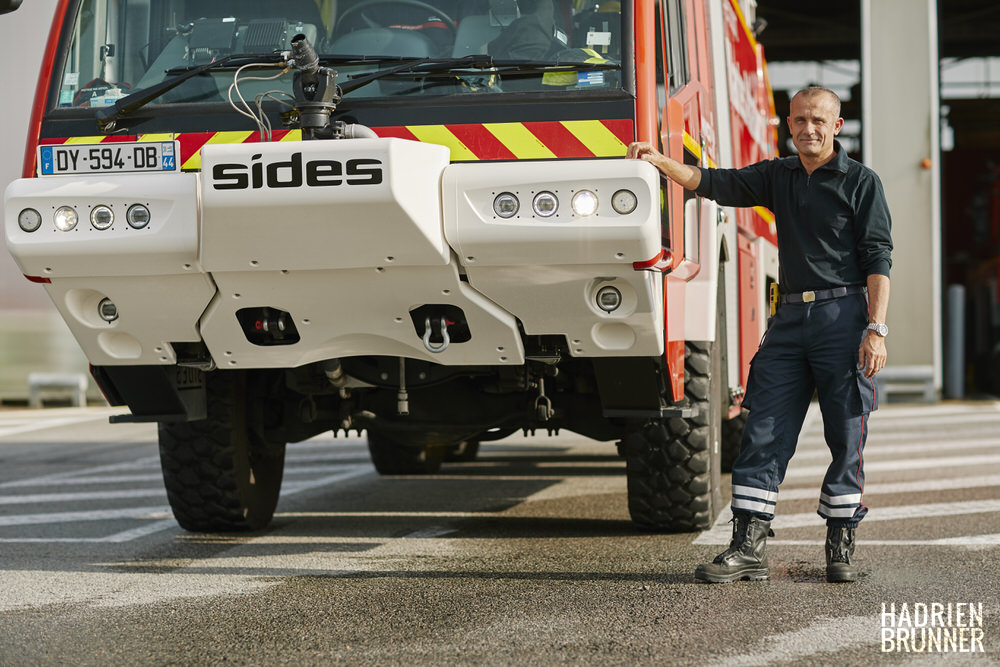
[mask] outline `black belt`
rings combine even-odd
[[[866,291],[866,287],[858,285],[852,286],[843,286],[830,289],[808,291],[800,293],[784,294],[781,295],[781,303],[808,303],[816,301],[842,297],[853,294],[861,293]]]

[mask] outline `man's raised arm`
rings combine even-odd
[[[644,160],[652,164],[671,180],[690,190],[695,190],[701,182],[701,172],[698,168],[683,164],[662,154],[648,142],[633,142],[628,148],[626,157]]]

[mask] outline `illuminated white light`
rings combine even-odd
[[[612,198],[612,206],[615,211],[620,214],[625,215],[634,211],[637,205],[637,198],[634,193],[626,189],[622,189],[615,192]]]
[[[584,217],[593,215],[598,211],[599,201],[597,195],[591,191],[587,190],[580,190],[573,196],[571,204],[574,213],[578,216]]]
[[[40,214],[37,210],[30,208],[26,208],[21,211],[18,216],[18,223],[20,228],[26,232],[34,232],[41,226],[42,218]]]
[[[145,206],[141,204],[134,204],[126,211],[126,219],[129,225],[137,230],[145,227],[150,222],[151,216],[149,209]]]
[[[111,227],[114,221],[114,214],[111,208],[105,205],[98,205],[92,209],[90,217],[92,226],[96,229],[101,230],[105,230]]]
[[[555,214],[558,209],[558,200],[554,194],[548,191],[544,191],[537,194],[533,199],[532,206],[534,213],[540,217],[549,217]]]
[[[509,192],[503,192],[496,197],[493,204],[494,211],[498,217],[505,218],[510,218],[517,214],[519,207],[519,200],[515,195]]]
[[[53,221],[57,229],[65,232],[73,230],[76,226],[79,220],[77,212],[71,206],[61,206],[54,213]]]

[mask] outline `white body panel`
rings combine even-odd
[[[521,334],[563,335],[574,356],[659,356],[663,354],[663,299],[661,274],[633,269],[633,263],[653,259],[660,250],[657,174],[649,164],[628,160],[520,163],[449,164],[445,147],[393,139],[205,145],[202,174],[133,174],[39,178],[16,181],[7,191],[5,213],[8,245],[25,274],[52,279],[47,290],[94,365],[176,364],[171,342],[203,342],[221,368],[290,368],[325,359],[366,355],[418,358],[444,365],[517,365],[526,362]],[[409,313],[424,305],[461,308],[472,337],[434,352],[426,347]],[[267,307],[290,315],[301,339],[291,344],[253,344],[235,315],[241,309]],[[560,202],[557,215],[545,220],[531,213],[531,196],[542,189],[556,193]],[[570,194],[585,187],[598,195],[597,214],[581,217],[571,212]],[[493,200],[500,191],[515,192],[522,201],[519,216],[501,220],[493,211]],[[71,204],[81,213],[77,229],[67,233],[53,229],[50,211]],[[124,208],[137,201],[148,205],[152,217],[147,229],[136,230],[123,223]],[[113,227],[102,232],[90,227],[89,209],[98,204],[111,205],[117,215]],[[633,212],[619,215],[611,207],[611,195],[623,188],[635,193],[638,204]],[[27,206],[43,212],[43,228],[31,233],[18,228],[18,213]],[[609,313],[597,307],[597,290],[611,284],[621,293],[621,306]],[[107,297],[118,307],[119,318],[109,323],[98,317],[98,304]]]
[[[215,288],[209,276],[202,272],[189,275],[163,276],[131,276],[97,277],[78,279],[55,279],[45,288],[90,362],[95,365],[152,365],[177,363],[171,342],[197,342],[200,338],[198,326],[199,319],[215,293]],[[109,298],[118,308],[119,318],[109,324],[98,317],[98,305],[103,298]]]
[[[298,270],[375,267],[390,263],[407,266],[446,265],[451,255],[441,230],[440,175],[450,158],[447,147],[397,139],[362,139],[336,141],[315,141],[207,145],[202,150],[203,233],[201,257],[207,271]],[[220,180],[215,172],[228,165],[246,165],[246,170],[229,168],[232,178]],[[239,176],[247,180],[247,188],[228,189]],[[346,173],[354,163],[362,173],[353,176]],[[310,173],[321,185],[308,186]],[[259,173],[260,185],[254,188],[254,171]],[[269,176],[281,186],[267,186]],[[373,183],[373,170],[377,170],[379,182]]]
[[[58,278],[100,275],[108,276],[163,275],[199,272],[198,250],[199,218],[197,174],[125,174],[61,176],[14,180],[5,192],[4,224],[8,248],[25,275]],[[61,206],[72,206],[80,216],[76,228],[68,232],[60,232],[51,226],[52,211]],[[99,203],[111,207],[115,215],[115,222],[108,230],[93,229],[89,218],[91,209]],[[42,229],[28,234],[18,227],[18,213],[25,207],[35,208],[43,215]],[[138,202],[150,208],[150,223],[142,229],[134,229],[125,222],[127,208]]]
[[[216,289],[198,261],[198,180],[195,174],[122,174],[110,176],[71,176],[15,180],[5,194],[5,231],[8,247],[24,274],[52,280],[45,288],[90,362],[96,365],[171,364],[177,362],[170,342],[198,342],[198,322]],[[75,229],[65,233],[51,226],[52,212],[59,206],[73,206],[81,218]],[[97,230],[90,225],[89,212],[97,204],[109,205],[115,213],[115,223],[107,230]],[[132,229],[125,221],[126,208],[138,202],[150,208],[151,222],[142,229]],[[18,227],[18,212],[29,206],[43,214],[43,228],[29,234]],[[98,317],[98,304],[107,297],[117,305],[120,317],[109,323]]]
[[[725,245],[729,260],[726,272],[726,295],[728,366],[727,376],[732,385],[736,385],[740,376],[740,334],[738,243],[735,210],[730,207],[722,207],[724,221],[719,228],[720,243]],[[715,105],[715,122],[716,150],[720,167],[733,167],[732,132],[729,111],[730,107],[728,85],[716,85],[713,89]],[[723,7],[721,2],[708,2],[707,6],[710,33],[712,37],[710,43],[713,80],[717,82],[727,82],[729,58],[726,46]]]
[[[263,368],[295,367],[324,359],[365,355],[378,355],[417,358],[445,365],[499,365],[524,363],[524,352],[515,318],[463,283],[454,264],[437,267],[398,267],[311,271],[224,273],[214,275],[220,291],[202,322],[202,336],[220,367]],[[452,344],[437,354],[426,350],[408,314],[411,309],[426,303],[458,305],[464,311],[473,335],[470,341]],[[247,306],[271,306],[292,313],[301,339],[298,344],[266,347],[251,345],[236,322],[236,311]]]
[[[663,310],[662,279],[658,273],[634,270],[632,264],[653,258],[660,252],[660,222],[656,206],[657,176],[651,165],[638,161],[577,161],[560,163],[557,176],[549,163],[453,164],[446,170],[444,178],[446,235],[466,268],[471,286],[519,317],[527,334],[565,334],[572,356],[659,356],[663,354]],[[596,215],[578,217],[569,205],[573,193],[585,188],[597,194],[600,203]],[[543,218],[531,211],[531,198],[540,191],[553,192],[560,200],[556,214]],[[496,216],[492,200],[502,192],[512,192],[522,203],[517,215],[507,220]],[[639,202],[634,212],[624,216],[613,211],[610,196],[623,188],[638,194]],[[612,313],[603,312],[595,299],[600,288],[611,285],[622,294],[622,305]]]
[[[685,217],[692,220],[693,225],[701,229],[696,238],[688,238],[684,243],[698,242],[699,249],[700,268],[696,276],[687,283],[685,299],[684,339],[694,341],[716,341],[716,327],[718,302],[719,242],[718,205],[713,201],[706,199],[699,200],[692,198],[685,203]],[[738,324],[738,318],[729,317],[736,320],[733,324]],[[735,333],[729,337],[739,338]]]

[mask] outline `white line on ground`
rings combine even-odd
[[[897,472],[905,470],[913,470],[952,467],[976,467],[995,464],[1000,464],[1000,454],[993,455],[981,455],[949,457],[926,458],[911,460],[900,460],[865,462],[865,474],[881,471]],[[828,465],[810,466],[796,466],[794,459],[786,474],[785,480],[812,477],[823,477],[827,470]]]
[[[986,402],[986,401],[973,403],[957,404],[945,402],[934,404],[934,411],[943,415],[959,414],[1000,412],[1000,401]],[[914,416],[918,417],[927,415],[930,405],[898,405],[888,404],[881,407],[874,414],[881,416],[894,417]]]
[[[1000,445],[998,438],[994,437],[979,439],[963,439],[959,442],[950,443],[946,446],[938,439],[931,441],[909,440],[903,444],[887,445],[883,438],[869,441],[864,450],[864,454],[868,462],[872,456],[896,456],[900,455],[909,456],[926,453],[943,454],[958,450],[989,449],[996,450]],[[822,459],[829,460],[831,456],[825,442],[807,443],[800,439],[799,448],[795,455],[794,461],[800,461],[808,459]]]
[[[712,665],[722,667],[749,667],[780,662],[795,662],[807,657],[822,653],[833,652],[841,649],[868,644],[877,645],[879,629],[877,616],[874,614],[870,616],[862,616],[835,618],[823,618],[807,627],[782,633],[770,634],[751,648],[749,653],[733,656],[726,656]]]
[[[943,503],[920,504],[890,507],[879,507],[869,511],[863,522],[899,520],[987,513],[1000,512],[1000,500],[984,500]],[[712,544],[721,545],[728,544],[731,538],[731,529],[727,524],[732,517],[731,508],[723,511],[711,529],[703,532],[694,540],[692,544],[703,545]],[[770,526],[775,532],[796,528],[825,525],[825,520],[816,513],[799,513],[786,515],[776,515]],[[949,538],[955,540],[946,544],[959,544],[962,538]],[[929,544],[927,540],[920,544]],[[896,543],[891,540],[886,543]]]
[[[162,506],[152,506],[115,509],[98,509],[83,511],[13,515],[0,516],[0,527],[34,525],[58,523],[73,523],[83,521],[101,521],[108,520],[161,518],[165,514],[170,515],[170,507]]]
[[[919,504],[885,507],[876,507],[870,510],[864,520],[865,522],[949,516],[1000,512],[1000,500],[975,500],[955,502]],[[772,525],[773,530],[786,529],[812,525],[825,525],[825,520],[816,513],[799,513],[776,517]]]
[[[912,431],[918,431],[921,426],[965,425],[970,424],[989,423],[1000,424],[1000,416],[997,412],[954,414],[943,414],[936,411],[926,412],[920,416],[914,415],[899,416],[891,415],[882,415],[877,411],[872,413],[871,422],[873,426],[880,429],[897,428]]]
[[[924,493],[945,490],[992,487],[1000,487],[1000,475],[988,475],[984,476],[975,476],[890,483],[875,483],[866,485],[864,489],[864,497],[876,495],[911,493]],[[778,501],[787,500],[818,499],[820,491],[818,488],[779,490]]]
[[[139,520],[158,519],[153,523],[106,536],[70,538],[0,538],[0,543],[48,543],[75,542],[82,543],[105,542],[125,542],[176,527],[176,522],[172,519],[163,520],[163,515],[170,515],[170,507],[141,507],[137,508],[101,509],[86,511],[42,513],[0,516],[0,527],[20,526],[87,521],[120,520],[134,519]],[[350,466],[342,466],[339,473],[308,481],[285,484],[281,494],[285,497],[368,474],[374,474],[374,470],[370,464]],[[68,496],[76,496],[75,500],[88,500],[112,497],[141,497],[146,494],[162,496],[165,492],[161,489],[154,491],[126,491],[120,492],[69,494],[36,494],[33,502],[49,502]],[[15,496],[0,497],[0,504],[4,504],[4,500],[15,501]]]
[[[412,532],[403,536],[403,538],[410,539],[430,539],[442,537],[446,535],[454,533],[458,531],[458,529],[445,526],[429,526],[429,527]]]
[[[161,497],[165,495],[165,489],[144,489],[71,493],[27,494],[12,496],[0,495],[0,505],[53,503],[58,502],[74,502],[98,500],[114,500],[132,498]]]
[[[85,475],[90,476],[103,473],[119,471],[127,471],[151,468],[159,469],[159,457],[144,457],[126,462],[93,467],[81,470],[68,471],[32,478],[7,482],[0,484],[0,488],[42,485],[50,483],[60,483],[67,480],[71,480],[78,475]]]
[[[18,480],[0,484],[0,488],[27,487],[48,487],[53,486],[62,487],[76,485],[95,485],[146,482],[157,483],[162,486],[163,476],[159,473],[150,473],[148,474],[127,474],[103,476],[92,476],[70,477],[54,479],[48,479],[36,478],[28,480]]]
[[[3,413],[0,417],[0,438],[7,437],[91,421],[106,420],[111,415],[121,411],[120,409],[70,408],[55,410],[21,410]]]

